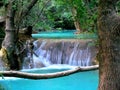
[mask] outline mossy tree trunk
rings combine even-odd
[[[19,63],[20,65],[20,60],[18,58],[21,56],[17,54],[22,51],[19,51],[17,44],[18,42],[18,32],[15,26],[18,24],[15,23],[16,19],[15,21],[16,17],[16,9],[20,7],[15,6],[17,5],[17,2],[14,2],[17,0],[8,0],[7,4],[5,6],[5,12],[6,10],[5,16],[6,14],[5,23],[5,37],[2,43],[2,47],[0,51],[0,64],[2,61],[3,66],[7,66],[5,68],[13,70],[17,70],[20,69]],[[39,0],[31,0],[25,8],[23,8],[21,17],[19,18],[23,19],[27,14],[28,16],[29,12],[32,8],[37,2]],[[0,65],[2,66],[1,63]],[[20,20],[19,22],[21,22]]]
[[[14,29],[14,22],[15,10],[13,8],[13,2],[11,1],[10,0],[9,4],[6,5],[6,19],[5,24],[6,22],[5,27],[5,35],[6,33],[4,40],[2,44],[2,48],[5,48],[7,52],[8,63],[11,69],[17,69],[18,65],[17,67],[18,64],[17,59],[15,56],[15,47],[16,45],[15,44],[17,39],[15,27]]]
[[[120,16],[117,15],[115,8],[117,1],[120,1],[118,0],[100,0],[99,5],[99,15],[98,20],[99,36],[99,44],[100,42],[99,51],[100,68],[99,73],[100,77],[99,82],[99,90],[120,90],[120,84],[119,86],[120,82]]]

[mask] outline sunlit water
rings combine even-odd
[[[2,79],[0,80],[0,84],[2,84],[5,88],[6,86],[6,90],[97,90],[98,82],[98,70],[92,70],[94,71],[79,72],[68,76],[62,77],[52,79],[48,79],[34,80],[28,79],[12,78],[8,77],[4,79]],[[50,67],[49,70],[47,67],[47,69],[45,68],[41,69],[37,70],[39,69],[29,70],[23,70],[28,72],[47,73],[51,73],[55,72],[62,71],[69,69],[73,69],[71,68],[56,68]]]

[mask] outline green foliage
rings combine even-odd
[[[76,36],[77,39],[97,39],[98,38],[97,34],[93,33],[89,33],[87,32],[88,33],[85,32],[83,33],[81,33],[77,35]]]
[[[51,0],[42,0],[38,2],[30,12],[28,16],[24,17],[24,21],[23,19],[22,23],[20,27],[25,27],[30,25],[35,27],[34,28],[34,29],[49,30],[53,28],[54,26],[54,22],[56,17],[59,16],[58,14],[54,13],[54,9],[52,13],[53,6],[51,4]],[[23,2],[24,6],[23,4],[23,9],[26,4],[26,2]]]
[[[87,27],[88,31],[91,31],[92,29],[92,32],[98,32],[96,31],[97,29],[97,16],[98,10],[97,12],[98,8],[98,0],[91,0],[90,2],[86,2],[87,14],[87,20],[86,18],[87,23]]]
[[[98,0],[89,0],[91,1],[85,0],[75,0],[74,3],[76,5],[77,15],[77,19],[79,19],[80,23],[80,25],[84,31],[87,31],[92,32],[90,31],[94,32],[92,31],[97,30],[97,23],[96,25],[97,21],[97,6]]]
[[[20,19],[23,8],[24,9],[26,9],[26,7],[29,3],[32,0],[15,0],[15,4],[13,6],[14,9],[16,9],[15,21],[16,27],[24,28],[25,27],[30,26],[28,25],[34,26],[34,30],[42,29],[43,30],[51,30],[57,28],[61,28],[63,29],[69,27],[74,28],[74,19],[77,19],[80,23],[80,25],[83,31],[93,32],[97,32],[97,8],[98,0],[38,0],[37,4],[35,5],[26,17]],[[75,8],[77,13],[76,16],[72,15],[72,8]],[[2,0],[5,2],[3,3],[8,3],[9,0]],[[21,21],[23,22],[20,22]]]
[[[0,10],[0,16],[4,16],[5,12],[5,8],[3,7],[1,7]]]
[[[65,17],[70,17],[72,20],[73,18],[79,20],[81,28],[85,31],[94,32],[96,32],[97,28],[97,8],[98,0],[52,0],[54,1],[54,5],[56,5],[58,7],[62,6],[63,7],[67,9],[68,10],[63,12],[65,13],[69,13],[70,14],[65,14],[64,13]],[[77,15],[75,16],[74,17],[71,13],[71,9],[74,8],[75,8],[77,12]]]
[[[37,29],[46,30],[52,30],[56,28],[63,28],[67,25],[63,24],[67,22],[68,25],[69,23],[69,26],[73,26],[72,16],[71,13],[65,5],[60,5],[55,3],[57,2],[53,0],[42,0],[38,2],[31,11],[27,17],[26,16],[22,23],[21,27],[25,27],[30,25],[33,26],[34,26],[34,30],[39,30]]]
[[[2,0],[4,4],[4,5],[8,3],[10,1],[8,0]]]
[[[116,6],[117,6],[116,9],[118,10],[116,10],[120,16],[120,2],[119,0]]]

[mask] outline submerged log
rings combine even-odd
[[[67,76],[71,74],[73,74],[81,71],[85,71],[98,69],[98,65],[94,65],[96,66],[82,67],[83,68],[77,67],[77,68],[65,71],[53,73],[43,74],[27,73],[26,72],[14,71],[0,71],[0,74],[3,75],[4,78],[5,76],[12,77],[24,78],[29,79],[47,79],[60,77]]]

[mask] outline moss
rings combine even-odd
[[[7,52],[5,48],[1,48],[0,53],[0,63],[2,67],[0,69],[5,70],[3,69],[8,70],[9,68],[8,60],[7,56]]]

